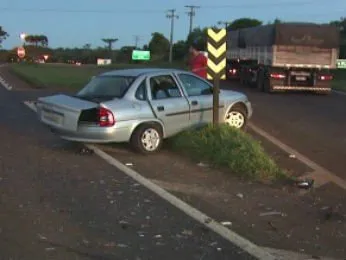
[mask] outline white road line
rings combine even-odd
[[[294,154],[298,160],[299,160],[319,174],[319,180],[321,177],[321,175],[323,175],[325,179],[335,184],[344,189],[346,189],[346,181],[343,179],[337,176],[328,170],[319,165],[315,162],[306,157],[294,149],[287,145],[283,143],[282,142],[263,130],[251,123],[249,123],[249,127],[258,134],[262,136],[280,148],[284,151],[290,154]],[[314,176],[310,174],[310,178]]]
[[[149,180],[106,153],[95,146],[88,144],[87,147],[95,152],[95,154],[127,175],[171,204],[187,214],[189,216],[204,225],[230,242],[258,259],[269,260],[276,260],[277,258],[270,254],[265,250],[239,235],[228,228],[217,222],[202,212],[194,208],[188,204],[173,195],[164,189]],[[24,104],[32,110],[36,112],[37,110],[35,104],[32,102],[25,101]]]
[[[12,90],[12,86],[7,83],[5,79],[0,76],[0,84],[8,90],[10,90],[8,91]]]
[[[226,239],[233,244],[257,258],[265,260],[276,259],[276,258],[261,248],[227,228],[212,219],[208,216],[202,212],[194,208],[188,204],[176,197],[159,186],[155,184],[132,169],[126,166],[119,161],[114,158],[93,145],[85,145],[90,149],[94,150],[97,155],[129,176],[165,200],[181,210],[191,217]]]

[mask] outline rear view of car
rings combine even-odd
[[[115,141],[114,139],[123,139],[126,133],[123,133],[123,129],[119,129],[121,125],[116,124],[116,116],[110,107],[109,102],[114,100],[121,99],[128,89],[135,78],[134,77],[114,76],[99,76],[94,78],[79,92],[73,97],[61,94],[47,97],[39,98],[37,104],[39,120],[51,128],[53,132],[57,133],[63,138],[69,140],[87,142],[106,142]]]

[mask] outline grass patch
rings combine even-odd
[[[152,67],[167,68],[184,68],[183,64],[155,63],[150,63],[146,64],[115,64],[108,66],[102,67],[94,65],[86,65],[80,66],[65,64],[11,64],[11,72],[26,82],[35,87],[44,88],[52,87],[75,91],[81,88],[89,81],[91,77],[109,70],[122,69]]]
[[[37,87],[56,87],[64,89],[75,90],[79,89],[87,83],[93,75],[95,75],[101,72],[100,68],[92,67],[88,67],[82,68],[67,66],[55,66],[51,65],[31,64],[13,64],[11,67],[11,72],[18,76],[30,84]]]
[[[173,138],[171,142],[171,146],[173,150],[191,158],[195,161],[202,161],[210,163],[212,166],[226,169],[235,174],[243,178],[260,181],[269,181],[282,180],[288,178],[286,172],[281,169],[265,152],[261,144],[249,135],[237,129],[224,125],[217,126],[210,125],[198,130],[189,130],[182,133]]]

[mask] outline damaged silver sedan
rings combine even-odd
[[[39,98],[37,102],[38,117],[41,122],[50,127],[52,131],[62,138],[67,140],[88,143],[109,143],[130,142],[135,149],[143,153],[152,153],[158,151],[162,144],[163,140],[189,128],[211,123],[213,119],[213,86],[207,81],[187,71],[171,69],[128,69],[108,72],[92,78],[90,82],[74,96],[70,96],[62,94]],[[244,128],[252,113],[251,103],[244,94],[229,90],[220,90],[220,121],[240,129]]]

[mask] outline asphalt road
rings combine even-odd
[[[267,132],[332,172],[346,180],[346,174],[345,170],[346,164],[345,160],[346,156],[346,96],[333,93],[327,96],[321,96],[309,93],[293,93],[271,94],[262,93],[258,90],[240,86],[234,82],[224,82],[223,87],[240,91],[246,93],[253,104],[254,110],[252,121],[255,125],[260,127]]]
[[[201,225],[148,190],[142,187],[115,168],[109,165],[94,155],[79,155],[77,146],[59,140],[36,121],[35,114],[21,103],[28,97],[25,92],[7,91],[0,86],[0,134],[1,138],[0,155],[0,259],[24,260],[31,259],[190,259],[254,259],[243,251]]]

